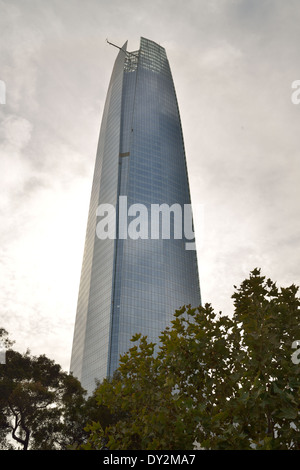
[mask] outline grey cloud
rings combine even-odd
[[[64,2],[60,0],[34,1],[0,0],[2,41],[0,47],[0,78],[7,84],[7,104],[0,107],[2,167],[10,171],[1,172],[3,214],[0,243],[10,258],[3,268],[3,280],[8,272],[10,281],[3,290],[2,300],[16,320],[12,324],[21,344],[31,341],[29,328],[24,337],[17,325],[24,309],[30,320],[30,328],[40,333],[52,356],[51,344],[71,341],[79,276],[92,174],[103,105],[116,50],[105,42],[106,37],[120,45],[128,39],[130,50],[138,49],[141,34],[166,46],[173,75],[181,113],[193,202],[204,204],[204,242],[198,252],[202,293],[205,300],[228,312],[233,309],[230,298],[233,284],[238,284],[257,264],[277,282],[300,282],[297,254],[299,250],[299,130],[300,108],[291,103],[291,82],[300,78],[298,46],[300,11],[297,0],[254,0],[191,0],[185,3],[173,1],[101,1],[97,0]],[[46,267],[38,253],[50,254],[54,264],[65,270],[61,246],[53,229],[57,223],[67,253],[71,242],[78,275],[68,274],[69,289],[63,298],[57,280],[49,272],[53,267],[48,257]],[[51,318],[51,325],[60,325],[59,338],[52,329],[49,338],[39,322]],[[28,257],[22,257],[23,250],[31,251],[35,268],[28,269],[24,280],[23,263],[28,262]],[[41,273],[45,277],[42,298],[35,287]],[[57,312],[48,300],[46,285],[58,301]],[[40,230],[45,238],[39,241],[36,232]],[[21,287],[22,283],[28,287],[27,297]],[[5,315],[1,315],[0,322],[7,322]]]

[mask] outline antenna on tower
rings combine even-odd
[[[125,51],[120,47],[114,44],[107,39],[106,38],[106,42],[111,45],[119,49],[120,50],[121,50],[126,54],[127,51]]]
[[[125,55],[134,55],[131,52],[127,51],[126,51],[122,48],[115,44],[111,42],[107,39],[106,38],[106,42],[111,45],[117,48],[125,53]]]

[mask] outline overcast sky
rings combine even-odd
[[[299,140],[300,106],[292,103],[292,83],[300,77],[300,0],[147,0],[0,0],[0,78],[6,85],[6,104],[0,104],[0,174],[1,188],[0,211],[0,263],[1,295],[0,326],[8,330],[16,348],[22,352],[29,348],[33,354],[45,354],[60,363],[66,371],[69,366],[89,200],[99,131],[106,92],[117,50],[106,43],[106,38],[120,46],[128,39],[128,50],[138,50],[141,35],[166,47],[180,107],[193,205],[203,207],[203,217],[195,216],[202,300],[229,315],[232,311],[233,284],[239,285],[254,267],[258,267],[281,286],[300,283],[299,243],[300,229],[300,175]]]

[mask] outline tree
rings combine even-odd
[[[21,449],[44,450],[59,450],[76,449],[86,442],[89,434],[84,428],[87,423],[99,422],[104,429],[110,424],[121,417],[121,415],[112,415],[107,407],[98,405],[94,394],[88,397],[77,379],[62,370],[60,365],[51,360],[44,355],[32,356],[28,350],[24,355],[12,349],[13,343],[9,339],[5,329],[0,329],[0,341],[6,351],[4,364],[0,364],[0,449],[15,449],[13,442]]]
[[[13,343],[8,336],[8,332],[4,328],[0,328],[0,366],[0,371],[4,367],[6,360],[6,353],[7,349],[11,347]],[[7,420],[4,415],[0,412],[0,450],[4,450],[4,449],[8,450],[13,448],[12,444],[7,440],[8,426]],[[1,406],[1,389],[0,391],[0,408]]]
[[[299,411],[300,367],[291,360],[293,341],[300,339],[300,301],[297,296],[298,288],[294,284],[287,288],[278,288],[275,283],[261,275],[260,270],[255,269],[251,274],[249,279],[245,280],[233,295],[235,310],[233,318],[233,328],[230,340],[232,350],[231,363],[231,378],[237,385],[233,389],[226,406],[227,417],[223,418],[223,422],[230,437],[230,444],[233,449],[238,437],[240,448],[271,449],[300,449],[300,441],[298,435],[300,428]],[[224,439],[222,444],[219,436],[216,442],[217,447],[228,445],[228,441]]]
[[[6,363],[0,365],[0,427],[2,435],[2,448],[9,448],[14,447],[6,441],[9,434],[21,449],[65,449],[72,445],[79,440],[81,443],[86,435],[82,429],[87,416],[83,413],[85,402],[85,392],[78,381],[72,376],[62,371],[60,366],[42,354],[37,357],[31,356],[28,350],[24,355],[9,348],[6,352]],[[1,329],[2,337],[8,334]]]
[[[182,426],[181,420],[177,415],[180,408],[172,397],[173,384],[167,380],[160,370],[160,360],[154,356],[154,344],[147,342],[146,338],[138,335],[132,341],[139,341],[139,346],[135,345],[121,360],[121,365],[113,379],[105,379],[95,393],[99,406],[106,406],[113,416],[118,416],[116,420],[105,428],[95,421],[85,429],[90,433],[89,443],[83,446],[84,449],[100,449],[105,441],[110,449],[163,449],[171,435],[175,438],[171,448],[179,448],[172,430],[174,426]]]
[[[197,447],[211,449],[299,449],[299,384],[300,366],[291,361],[292,345],[295,340],[300,340],[300,301],[297,295],[299,287],[277,288],[275,283],[261,275],[260,269],[255,269],[234,293],[234,313],[231,317],[215,313],[210,304],[193,309],[188,305],[176,312],[171,326],[163,331],[160,338],[160,344],[156,346],[140,335],[133,337],[133,347],[121,358],[117,377],[102,382],[95,395],[99,405],[104,406],[112,413],[122,410],[123,414],[117,421],[103,428],[97,421],[87,427],[90,437],[84,448],[100,448],[105,438],[110,449],[181,450]]]

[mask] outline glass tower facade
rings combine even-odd
[[[172,77],[165,49],[152,41],[141,37],[140,50],[133,52],[127,52],[127,43],[121,48],[115,62],[106,98],[99,139],[92,188],[74,334],[70,369],[90,394],[94,390],[95,381],[111,375],[118,366],[119,356],[132,346],[130,340],[135,333],[141,333],[156,343],[161,332],[172,320],[175,310],[186,304],[197,306],[201,304],[196,251],[189,248],[191,240],[185,236],[184,209],[190,207],[190,196],[185,154],[179,111]],[[107,236],[99,235],[98,224],[105,213],[107,226],[114,226],[113,237],[107,228]]]

